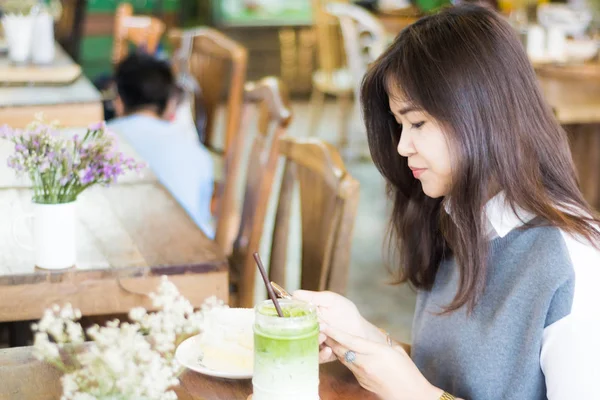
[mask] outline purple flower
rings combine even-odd
[[[96,131],[105,130],[106,128],[106,126],[105,121],[102,121],[89,125],[88,129],[92,131]]]
[[[24,166],[21,159],[15,155],[12,155],[8,157],[7,164],[9,167],[15,169],[15,171],[20,172],[24,171]]]
[[[5,124],[6,125],[4,125],[0,127],[0,137],[2,138],[9,139],[13,137],[15,132],[14,131],[12,128]]]
[[[104,136],[112,142],[113,139],[116,139],[117,136],[116,135],[113,131],[109,130],[105,125],[104,134]]]
[[[38,122],[23,130],[13,129],[7,126],[0,126],[0,136],[8,139],[15,144],[14,151],[7,159],[8,166],[18,172],[27,172],[38,182],[41,174],[45,173],[56,178],[51,180],[53,186],[52,190],[55,194],[58,188],[65,188],[61,192],[61,198],[73,199],[87,186],[95,184],[103,184],[107,185],[115,181],[128,170],[140,170],[146,165],[137,162],[132,158],[128,158],[118,150],[116,136],[107,130],[104,121],[90,126],[85,136],[74,135],[71,139],[61,136],[59,131],[55,129],[54,125],[47,125]]]
[[[80,171],[80,180],[83,185],[85,185],[93,181],[94,179],[94,173],[93,169],[89,168],[89,169],[82,171]]]

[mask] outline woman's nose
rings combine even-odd
[[[404,157],[408,157],[416,153],[413,143],[412,138],[409,131],[405,129],[405,131],[401,133],[399,142],[397,148],[399,154]]]

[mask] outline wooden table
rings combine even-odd
[[[537,75],[546,100],[554,110],[557,118],[568,133],[574,161],[580,181],[580,186],[585,198],[596,210],[600,211],[600,79],[584,79],[577,76],[556,76],[546,75],[540,70]]]
[[[54,303],[70,302],[86,315],[127,313],[134,306],[152,307],[146,295],[157,288],[161,275],[166,275],[195,306],[200,306],[206,298],[214,295],[223,300],[228,301],[228,266],[226,257],[214,241],[207,238],[148,169],[142,176],[131,173],[110,188],[97,187],[83,193],[78,200],[77,219],[77,266],[72,269],[57,271],[38,270],[34,266],[33,253],[20,247],[15,240],[15,234],[20,241],[31,243],[31,233],[22,218],[31,208],[31,194],[26,183],[17,179],[5,165],[6,156],[12,149],[8,142],[0,140],[0,257],[0,321],[39,319],[46,308]],[[125,154],[136,156],[133,150],[124,142],[119,145]]]
[[[0,400],[54,400],[59,399],[62,391],[60,384],[60,373],[54,368],[33,358],[31,346],[22,348],[0,349]],[[179,400],[245,400],[252,392],[251,380],[238,381],[217,379],[204,376],[191,371],[186,371],[181,377],[181,384],[176,390]],[[320,384],[320,392],[321,400],[375,400],[377,397],[361,388],[350,372],[340,364],[336,363],[321,365]]]
[[[60,120],[63,126],[74,127],[86,126],[93,122],[103,120],[103,110],[101,96],[94,86],[85,76],[81,76],[72,83],[66,85],[38,86],[27,85],[23,86],[4,86],[0,75],[0,125],[8,124],[13,127],[22,128],[29,122],[36,113],[43,112],[47,120]],[[74,65],[74,63],[68,55],[57,44],[54,66]],[[0,67],[6,67],[9,63],[8,58],[0,58]]]
[[[422,16],[420,10],[414,6],[410,6],[409,8],[402,10],[386,12],[384,11],[377,11],[375,14],[386,30],[386,31],[395,36],[401,31],[418,20]]]

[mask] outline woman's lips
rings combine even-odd
[[[414,177],[417,179],[426,171],[426,168],[418,168],[408,167],[410,168],[412,172]]]

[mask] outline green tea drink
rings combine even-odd
[[[279,300],[284,315],[283,319],[278,316],[272,301],[268,300],[257,305],[255,309],[254,344],[253,400],[318,400],[319,374],[319,366],[318,357],[319,347],[318,342],[319,328],[315,307],[306,303],[289,300]]]

